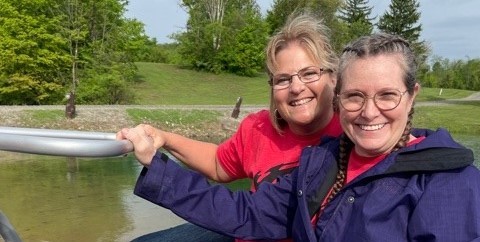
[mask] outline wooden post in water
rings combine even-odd
[[[236,119],[237,118],[238,118],[240,112],[240,108],[242,101],[242,97],[238,97],[236,104],[232,112],[231,117]]]

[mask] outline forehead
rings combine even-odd
[[[303,46],[295,42],[290,44],[276,54],[276,70],[274,70],[274,74],[287,73],[293,73],[299,70],[309,66],[314,66],[318,65],[310,52]]]
[[[351,89],[360,90],[365,92],[374,91],[378,91],[379,89],[390,88],[403,90],[405,86],[403,78],[404,78],[404,71],[400,55],[396,54],[382,54],[375,56],[370,56],[362,58],[358,58],[352,61],[351,62],[344,71],[342,82],[342,89],[347,90]]]

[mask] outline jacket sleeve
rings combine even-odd
[[[408,227],[408,233],[409,241],[436,241],[440,242],[457,241],[480,241],[480,173],[477,168],[469,165],[468,167],[448,172],[444,172],[432,174],[430,180],[425,186],[424,191],[419,199],[416,207],[411,215]]]
[[[277,184],[263,183],[255,193],[244,191],[233,192],[221,185],[210,185],[207,179],[198,173],[181,167],[163,153],[157,153],[148,169],[144,167],[137,181],[134,193],[145,199],[168,209],[184,219],[200,226],[232,237],[244,239],[281,239],[291,236],[291,222],[296,206],[296,198],[292,188],[292,180],[290,175],[282,177]]]

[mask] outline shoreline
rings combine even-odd
[[[176,133],[193,139],[206,140],[216,142],[220,142],[228,137],[235,132],[241,120],[250,113],[269,108],[267,106],[259,105],[246,105],[241,107],[239,116],[237,119],[230,117],[233,110],[234,106],[220,105],[76,105],[76,115],[74,119],[69,119],[64,116],[59,116],[58,111],[65,112],[65,105],[47,105],[43,106],[0,106],[0,126],[9,127],[38,128],[64,130],[90,131],[115,133],[126,127],[133,127],[139,124],[129,117],[127,113],[127,109],[160,110],[210,110],[219,111],[221,115],[218,117],[216,122],[211,122],[201,129],[197,127],[177,124],[169,126],[160,124],[163,120],[142,120],[142,123],[147,123],[157,128]],[[42,117],[40,122],[35,116],[41,111],[51,111],[56,111],[54,118]]]

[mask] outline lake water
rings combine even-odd
[[[89,241],[128,241],[143,234],[170,227],[184,221],[168,211],[133,195],[133,187],[141,167],[132,156],[103,159],[81,159],[0,152],[0,208],[14,226],[23,241],[53,242],[58,241],[84,242]]]
[[[67,241],[71,242],[98,241],[128,241],[143,234],[171,227],[184,221],[169,211],[145,201],[133,195],[133,188],[141,167],[132,155],[122,157],[95,159],[57,157],[14,153],[0,151],[0,209],[10,220],[23,240],[27,242],[44,242]],[[456,136],[459,140],[467,146],[475,150],[476,165],[480,166],[479,160],[480,150],[480,137],[470,136]]]

